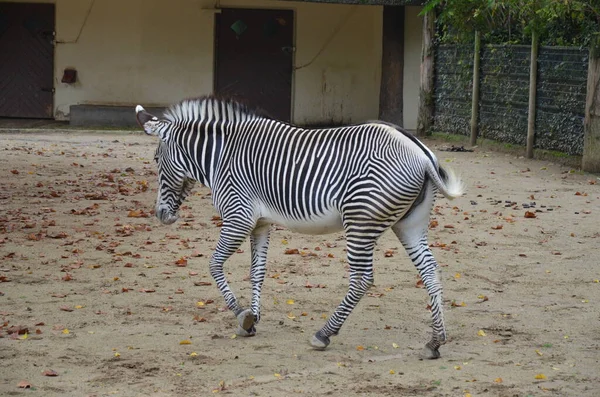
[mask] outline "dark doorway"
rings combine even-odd
[[[403,113],[404,50],[405,6],[384,6],[383,15],[382,56],[382,70],[380,94],[380,100],[379,119],[396,124],[402,127],[404,126]]]
[[[215,93],[242,100],[250,105],[261,108],[274,118],[285,121],[291,121],[291,98],[293,51],[293,32],[294,12],[289,10],[241,9],[222,9],[221,13],[216,15]]]
[[[55,10],[55,4],[7,3],[0,3],[0,117],[31,118],[52,118],[53,112],[53,78]]]

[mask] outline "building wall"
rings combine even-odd
[[[403,107],[404,123],[404,128],[411,130],[416,130],[418,118],[418,102],[420,87],[420,74],[422,31],[422,17],[418,16],[422,8],[419,6],[406,6],[405,11],[405,41],[404,64],[404,103]]]
[[[147,105],[167,105],[183,98],[210,93],[213,88],[214,11],[210,10],[215,2],[209,0],[45,0],[56,4],[56,18],[57,44],[55,56],[55,118],[68,119],[70,105],[82,104]],[[267,0],[220,0],[220,7],[259,8],[282,8],[295,10],[295,71],[293,77],[292,121],[303,124],[346,123],[378,118],[381,63],[382,6],[339,5]],[[79,81],[73,85],[61,83],[62,71],[68,67],[77,68]]]

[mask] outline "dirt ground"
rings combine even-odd
[[[416,271],[390,231],[380,240],[375,261],[375,284],[325,351],[313,351],[307,342],[341,300],[347,288],[343,235],[305,236],[278,229],[272,234],[267,277],[263,291],[263,316],[255,338],[233,338],[236,323],[209,275],[207,263],[220,231],[208,190],[200,186],[188,200],[177,223],[163,227],[151,214],[156,198],[155,139],[136,133],[38,133],[0,134],[0,396],[197,396],[225,394],[236,396],[600,396],[600,179],[559,165],[477,149],[472,153],[442,151],[445,142],[426,141],[443,163],[452,166],[466,181],[467,194],[452,202],[440,198],[432,216],[430,243],[444,274],[446,320],[450,339],[438,360],[420,360],[419,354],[431,331],[427,294],[417,283]],[[248,243],[225,266],[232,287],[245,304],[250,296]],[[284,254],[296,248],[299,254]]]

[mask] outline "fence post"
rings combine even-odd
[[[434,109],[434,50],[433,41],[435,33],[435,20],[436,18],[434,10],[430,10],[424,15],[423,24],[423,30],[420,77],[420,88],[418,113],[417,136],[425,136],[431,133],[431,128],[433,123]]]
[[[582,163],[583,170],[589,172],[600,172],[600,73],[600,34],[592,38],[590,46],[589,59],[587,82],[587,88],[585,112],[584,127],[584,143]]]
[[[475,35],[473,69],[472,94],[471,125],[470,145],[475,146],[477,142],[478,126],[479,97],[480,91],[480,66],[481,44],[481,35],[479,31],[475,31]]]
[[[533,154],[535,134],[536,101],[537,81],[537,70],[538,48],[539,37],[537,31],[533,30],[532,35],[531,48],[529,93],[528,116],[527,141],[526,152],[526,158],[533,158]]]

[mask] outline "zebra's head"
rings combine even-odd
[[[194,185],[195,181],[187,177],[187,173],[181,163],[181,158],[177,156],[177,149],[171,141],[170,136],[172,125],[170,121],[165,119],[160,119],[145,111],[143,107],[138,105],[136,108],[136,116],[137,120],[140,125],[148,135],[154,135],[160,138],[158,146],[155,153],[154,159],[157,164],[158,172],[158,192],[155,210],[156,217],[164,224],[173,224],[178,218],[178,210],[185,199],[190,193]]]

